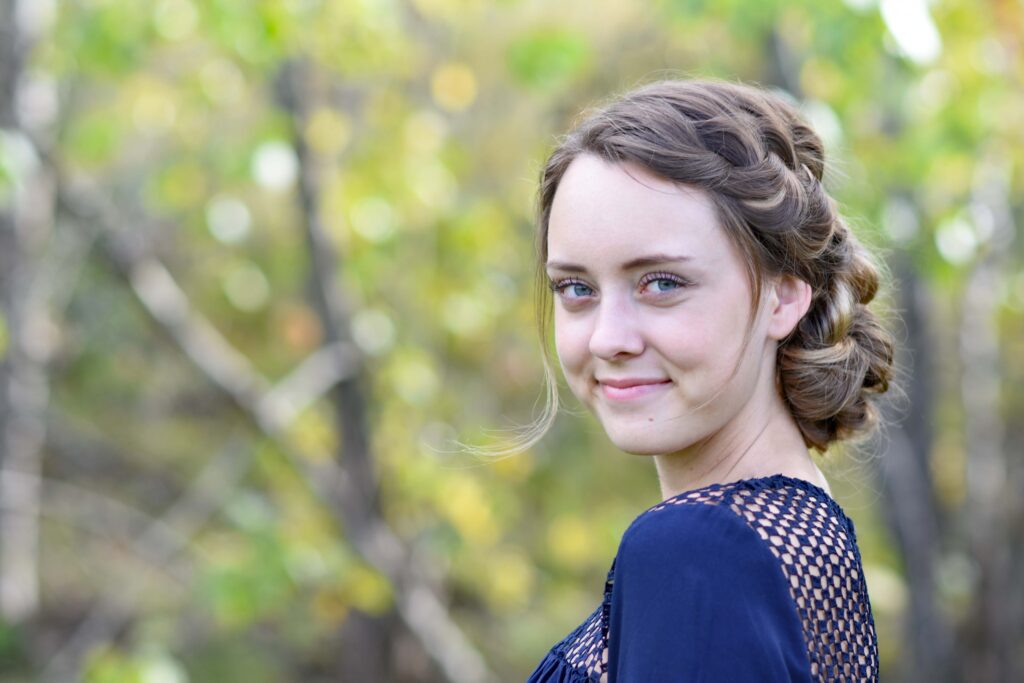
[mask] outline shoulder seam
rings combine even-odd
[[[658,509],[657,512],[663,512],[670,509],[679,511],[674,514],[701,509],[723,509],[725,514],[739,527],[757,541],[757,545],[763,549],[771,559],[773,565],[778,567],[781,578],[788,588],[788,580],[782,567],[780,560],[771,550],[770,544],[752,526],[742,514],[733,509],[727,502],[724,497],[711,501],[703,501],[697,500],[674,504]],[[651,514],[643,514],[633,521],[623,534],[622,540],[625,541],[628,536],[634,535],[641,526],[647,526],[647,521],[662,518]]]

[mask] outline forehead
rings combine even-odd
[[[678,253],[699,261],[715,261],[725,256],[729,246],[719,225],[712,200],[704,191],[667,180],[634,163],[611,163],[591,154],[582,154],[572,162],[563,176],[552,203],[548,228],[548,255],[550,260],[590,261],[599,264],[623,263],[652,252]]]

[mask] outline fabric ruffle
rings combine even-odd
[[[573,667],[552,649],[544,658],[529,677],[526,683],[594,683],[600,679],[596,677],[588,677],[578,669]]]
[[[595,665],[580,663],[593,661],[592,657],[601,657],[608,641],[608,628],[615,569],[614,559],[606,577],[602,602],[595,612],[564,639],[550,650],[528,679],[526,683],[599,683],[605,666],[599,662]],[[573,656],[567,655],[571,651]]]

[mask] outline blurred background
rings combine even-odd
[[[661,499],[652,462],[619,452],[563,386],[567,409],[543,442],[513,457],[486,461],[457,451],[454,440],[498,448],[540,411],[542,371],[532,306],[534,190],[543,157],[581,109],[615,92],[658,77],[710,75],[759,83],[795,98],[827,142],[830,188],[860,239],[875,246],[893,275],[882,297],[901,345],[904,399],[887,403],[888,427],[860,449],[836,449],[821,459],[837,498],[855,522],[874,608],[884,681],[1024,681],[1024,265],[1020,227],[1024,215],[1024,3],[1010,0],[661,0],[649,2],[502,0],[0,0],[0,680],[117,683],[385,681],[462,683],[524,680],[548,650],[596,608],[621,534],[636,515]]]

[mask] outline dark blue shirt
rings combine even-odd
[[[853,523],[826,491],[804,480],[781,475],[713,485],[673,496],[641,513],[624,533],[607,578],[602,603],[579,627],[551,649],[526,683],[635,683],[779,681],[877,681],[877,640]]]

